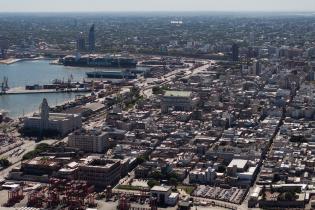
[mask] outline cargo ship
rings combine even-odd
[[[129,70],[125,70],[123,71],[102,71],[86,72],[87,77],[89,78],[93,78],[110,79],[136,79],[137,77],[137,75]]]
[[[69,55],[71,56],[66,56],[58,61],[65,66],[69,66],[88,67],[104,67],[125,68],[132,68],[136,67],[138,62],[134,59],[129,57],[117,56],[109,55],[105,56],[97,55],[87,55],[81,56],[79,55],[75,56]]]

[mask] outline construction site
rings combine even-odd
[[[3,206],[13,206],[25,199],[28,207],[31,207],[43,209],[57,209],[55,208],[73,210],[75,209],[78,210],[89,208],[97,207],[95,200],[94,186],[89,185],[84,181],[76,181],[74,180],[70,181],[59,179],[53,178],[49,180],[49,184],[41,187],[35,190],[31,191],[24,195],[23,187],[21,186],[13,188],[8,191],[8,202]]]

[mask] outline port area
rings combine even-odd
[[[13,87],[15,88],[11,88],[4,93],[2,93],[7,95],[22,94],[31,94],[48,93],[58,93],[75,92],[91,92],[91,89],[87,88],[76,88],[58,89],[44,89],[32,90],[28,90],[23,87]]]

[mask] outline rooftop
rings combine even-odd
[[[228,166],[229,167],[233,167],[235,164],[237,167],[238,168],[245,168],[246,164],[247,164],[248,160],[238,159],[233,159]]]
[[[168,192],[167,191],[171,190],[171,186],[155,186],[151,188],[151,191]]]
[[[190,91],[166,91],[164,95],[164,96],[171,97],[171,96],[178,97],[190,97],[191,93]]]

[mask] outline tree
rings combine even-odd
[[[158,180],[162,177],[162,173],[159,171],[154,171],[151,176],[153,176],[151,177],[155,179]]]
[[[141,157],[137,157],[137,163],[140,164],[141,164],[147,160],[148,158],[144,156],[139,156]]]
[[[178,182],[177,178],[172,177],[169,179],[169,183],[172,185],[177,186]]]
[[[281,180],[280,175],[277,173],[275,173],[273,177],[273,182],[277,182]]]
[[[42,143],[38,144],[35,148],[37,150],[41,151],[45,151],[50,148],[50,145],[46,143]]]
[[[153,186],[159,185],[159,182],[155,180],[149,180],[147,183],[150,188],[155,187]]]
[[[262,190],[262,200],[266,200],[266,187],[267,186],[263,185]]]
[[[218,168],[218,172],[220,173],[224,173],[226,171],[226,167],[223,165],[219,165]]]
[[[270,184],[270,192],[273,193],[275,192],[275,190],[272,184]]]
[[[5,168],[11,165],[10,161],[5,158],[1,158],[3,159],[0,159],[0,165]]]
[[[292,191],[289,191],[285,193],[285,197],[284,195],[286,201],[294,201],[296,198],[296,193]]]
[[[157,86],[154,86],[152,89],[153,94],[156,94],[154,95],[159,94],[161,93],[161,88]]]
[[[292,191],[288,191],[286,192],[285,192],[279,195],[278,200],[283,201],[294,201],[296,198],[296,192]]]
[[[36,157],[37,156],[41,153],[46,151],[50,149],[50,145],[45,143],[41,143],[37,145],[34,150],[31,151],[23,155],[22,159],[25,160],[31,159]]]

